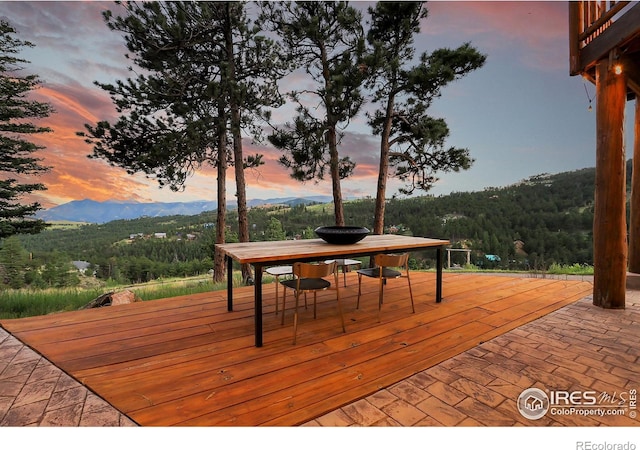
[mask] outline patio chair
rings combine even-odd
[[[362,263],[360,261],[352,259],[336,259],[334,260],[327,260],[323,262],[327,263],[331,263],[332,261],[336,261],[337,265],[337,269],[341,269],[343,273],[343,279],[344,287],[347,287],[346,280],[346,272],[351,271],[351,266],[355,266],[360,267]]]
[[[380,322],[380,312],[383,301],[384,289],[387,279],[394,279],[402,277],[406,277],[408,285],[411,302],[412,312],[415,313],[415,310],[409,273],[408,264],[409,253],[402,254],[378,254],[374,256],[374,267],[357,270],[358,276],[358,293],[356,309],[358,309],[360,300],[361,292],[362,276],[379,279],[379,289],[378,322]],[[404,270],[405,274],[400,271],[395,269],[400,269]]]
[[[278,308],[279,296],[278,292],[279,284],[279,277],[285,275],[292,275],[292,266],[288,265],[284,266],[275,266],[269,267],[264,270],[266,273],[275,277],[276,287],[275,285],[276,297],[276,306],[275,311],[276,315],[279,313]]]
[[[298,309],[300,293],[313,292],[314,296],[313,304],[314,312],[314,320],[317,315],[317,291],[329,289],[332,283],[324,278],[333,275],[336,294],[343,332],[346,332],[343,313],[340,298],[337,265],[335,261],[329,264],[321,263],[316,264],[297,262],[293,264],[293,271],[294,279],[282,281],[281,283],[284,287],[281,325],[284,325],[287,288],[295,290],[294,329],[293,344],[296,344],[298,316]]]

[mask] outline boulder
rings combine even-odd
[[[98,308],[106,306],[113,306],[127,304],[135,302],[142,301],[135,293],[129,290],[125,290],[123,291],[106,293],[99,296],[79,309],[83,309]]]

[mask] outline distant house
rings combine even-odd
[[[90,267],[90,263],[86,261],[72,261],[72,263],[76,269],[77,270],[82,274],[85,274],[86,270]]]
[[[157,232],[159,233],[154,233],[154,237],[160,239],[165,239],[167,238],[167,234],[163,232]]]
[[[519,240],[515,240],[514,243],[515,253],[518,255],[526,256],[527,254],[525,250],[524,251],[525,244],[523,241]]]

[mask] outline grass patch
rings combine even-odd
[[[43,290],[8,290],[0,291],[0,319],[11,319],[45,315],[58,312],[77,310],[103,294],[127,289],[133,291],[144,301],[188,295],[226,289],[227,282],[213,283],[212,278],[208,277],[196,277],[184,279],[158,280],[144,284],[123,286],[110,284],[105,286],[86,289],[80,288],[49,289]],[[242,285],[241,275],[238,271],[234,278],[234,288]]]
[[[53,230],[61,229],[66,230],[76,229],[81,227],[85,225],[89,225],[89,222],[81,222],[65,221],[61,220],[59,221],[50,221],[48,229]]]
[[[221,283],[213,283],[212,279],[208,278],[207,279],[159,283],[153,284],[148,284],[144,286],[132,287],[132,289],[142,299],[146,301],[180,296],[197,294],[219,290],[226,289],[226,281]],[[234,282],[234,286],[239,285],[240,279],[238,278],[237,282]]]
[[[571,265],[562,265],[553,263],[546,272],[550,274],[571,275],[594,275],[594,270],[593,266],[578,264],[578,263]]]
[[[103,293],[108,292],[103,289],[68,289],[26,290],[8,290],[0,292],[0,319],[18,318],[44,315],[56,312],[75,310],[86,304]]]

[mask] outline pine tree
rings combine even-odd
[[[483,66],[486,58],[467,43],[454,50],[448,49],[439,49],[430,54],[421,53],[418,64],[412,66],[415,60],[414,36],[420,31],[420,22],[427,18],[428,12],[422,2],[378,2],[375,8],[369,8],[372,23],[366,39],[372,48],[366,67],[370,77],[366,85],[373,90],[373,102],[379,106],[369,117],[369,122],[375,134],[380,136],[380,163],[377,187],[374,233],[379,234],[383,233],[387,178],[393,175],[408,183],[408,187],[402,189],[401,193],[410,194],[416,189],[428,190],[437,179],[435,173],[439,171],[456,171],[469,168],[473,162],[467,149],[443,148],[449,133],[445,120],[428,116],[427,111],[433,100],[441,95],[442,88],[472,71]]]
[[[19,76],[18,73],[28,61],[16,56],[22,47],[34,47],[32,43],[15,38],[16,30],[7,22],[0,19],[0,239],[16,234],[27,233],[33,234],[42,231],[46,226],[45,222],[32,216],[43,207],[37,202],[26,204],[21,203],[22,197],[36,191],[47,190],[43,183],[30,183],[27,178],[44,172],[48,170],[33,153],[44,148],[24,139],[28,135],[50,132],[50,128],[39,126],[31,121],[48,117],[54,109],[48,104],[28,99],[29,93],[39,86],[40,82],[38,75]]]
[[[241,242],[249,239],[246,215],[246,190],[243,169],[261,165],[261,155],[243,158],[241,128],[259,137],[255,123],[263,114],[262,107],[278,105],[280,101],[275,80],[274,67],[279,59],[271,57],[274,47],[272,41],[259,36],[259,29],[248,24],[244,2],[126,2],[124,16],[114,16],[110,10],[103,14],[109,28],[124,34],[127,48],[143,74],[114,84],[97,84],[110,94],[121,115],[115,125],[103,120],[95,126],[86,125],[87,133],[81,133],[94,148],[91,157],[104,159],[133,173],[140,172],[157,179],[161,186],[167,185],[173,190],[182,190],[189,175],[206,165],[217,167],[218,207],[216,243],[224,243],[226,224],[226,170],[229,163],[235,166]],[[214,281],[222,281],[224,274],[222,255],[215,255]],[[250,279],[250,269],[243,267],[244,280]]]
[[[365,43],[361,13],[344,2],[321,1],[317,2],[300,1],[296,2],[266,2],[263,17],[267,25],[280,36],[296,68],[304,67],[313,82],[310,87],[303,90],[291,90],[288,94],[297,105],[297,115],[292,122],[278,129],[269,137],[270,142],[277,148],[285,152],[278,162],[291,170],[291,177],[299,181],[323,180],[327,171],[331,176],[335,221],[335,225],[345,225],[340,179],[349,177],[356,165],[349,157],[340,157],[338,148],[344,129],[360,110],[364,100],[360,88],[365,78],[361,69]]]
[[[5,239],[0,250],[0,286],[4,285],[14,289],[19,289],[25,286],[25,273],[27,262],[27,255],[21,244],[20,240],[16,236],[12,236]]]

